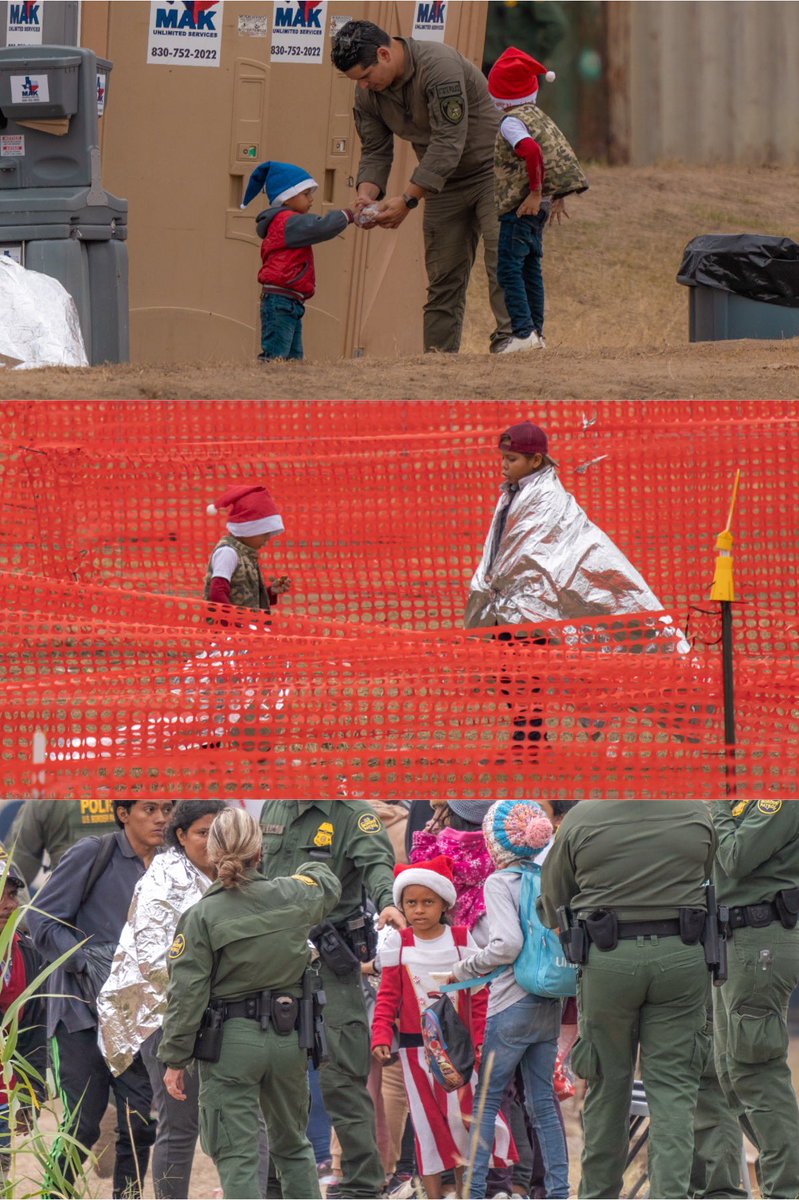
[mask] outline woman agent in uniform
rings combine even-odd
[[[335,908],[341,895],[340,883],[326,864],[304,863],[295,875],[268,881],[258,873],[262,842],[260,826],[246,811],[229,808],[215,819],[208,836],[208,855],[218,877],[199,902],[182,916],[170,954],[170,982],[159,1059],[166,1065],[165,1086],[175,1100],[185,1099],[184,1072],[194,1056],[195,1042],[202,1026],[208,1007],[219,1030],[218,1060],[205,1048],[199,1065],[201,1145],[215,1162],[226,1200],[259,1196],[258,1169],[259,1105],[267,1121],[272,1152],[286,1200],[320,1197],[314,1154],[306,1135],[309,1100],[306,1050],[301,1048],[298,1032],[304,975],[310,960],[308,933]]]

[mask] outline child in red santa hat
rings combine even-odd
[[[430,995],[438,990],[436,979],[451,972],[455,964],[478,949],[465,926],[450,926],[444,917],[457,903],[451,859],[442,856],[395,869],[394,901],[409,922],[406,931],[390,931],[380,955],[382,977],[376,1005],[372,1034],[373,1055],[381,1062],[389,1061],[395,1024],[399,1018],[399,1055],[415,1134],[417,1162],[427,1196],[432,1200],[442,1197],[441,1174],[454,1169],[460,1195],[462,1191],[477,1077],[476,1072],[467,1086],[447,1094],[433,1079],[424,1055],[420,1015],[432,1002]],[[457,1004],[459,1015],[469,1029],[476,1049],[482,1047],[488,998],[484,990],[476,994],[458,993]],[[495,1122],[494,1164],[502,1168],[516,1159],[515,1148],[505,1119],[499,1114]]]
[[[511,46],[500,56],[488,75],[488,90],[496,106],[504,115],[495,143],[495,200],[500,227],[497,280],[502,287],[514,335],[502,348],[500,353],[545,348],[543,334],[544,312],[544,289],[542,268],[543,234],[546,221],[566,215],[564,197],[585,191],[589,184],[569,143],[555,123],[536,106],[540,76],[553,81],[556,75],[523,51]]]
[[[284,531],[283,520],[272,497],[265,487],[254,483],[232,486],[213,504],[207,507],[208,515],[214,515],[221,509],[231,509],[227,525],[228,533],[219,540],[211,555],[206,574],[204,598],[212,602],[270,612],[279,595],[289,591],[290,582],[287,576],[282,576],[266,584],[259,563],[259,551],[270,541]]]

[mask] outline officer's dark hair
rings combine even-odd
[[[556,817],[561,817],[563,816],[580,802],[579,800],[575,800],[571,801],[551,801],[552,814]]]
[[[262,836],[259,823],[244,809],[226,807],[215,819],[208,834],[208,857],[217,869],[217,880],[226,890],[240,887],[245,878],[247,869],[254,867],[261,858]]]
[[[392,38],[388,33],[370,21],[362,20],[354,20],[346,23],[338,32],[334,40],[331,52],[331,61],[336,69],[344,73],[355,67],[369,68],[377,62],[379,47],[387,47],[391,45]]]
[[[220,800],[182,800],[177,803],[173,809],[165,835],[165,845],[173,849],[184,850],[177,836],[177,831],[180,830],[185,834],[195,822],[211,814],[216,816],[226,808],[225,802]]]
[[[135,800],[119,801],[114,800],[113,802],[113,812],[115,824],[120,828],[124,828],[124,824],[119,817],[119,809],[123,808],[127,809],[129,813],[131,809],[136,802]]]

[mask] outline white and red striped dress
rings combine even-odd
[[[442,933],[435,940],[416,939],[411,929],[390,933],[380,954],[382,977],[375,1010],[372,1034],[372,1046],[392,1044],[397,1020],[400,1034],[400,1060],[415,1136],[418,1167],[421,1175],[434,1175],[466,1164],[477,1075],[475,1071],[469,1084],[457,1091],[448,1093],[435,1082],[429,1070],[421,1043],[421,1013],[434,1002],[429,993],[438,993],[432,973],[448,972],[461,958],[478,949],[465,926],[442,926]],[[454,994],[460,1017],[470,1030],[475,1047],[481,1045],[484,1037],[488,992],[462,991]],[[506,1120],[500,1113],[497,1118],[492,1166],[505,1167],[518,1160]]]

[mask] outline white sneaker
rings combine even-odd
[[[545,349],[547,348],[547,344],[543,334],[537,334],[538,339],[540,348]]]
[[[540,348],[540,340],[537,334],[533,331],[528,337],[524,338],[511,337],[496,353],[500,354],[523,351]]]

